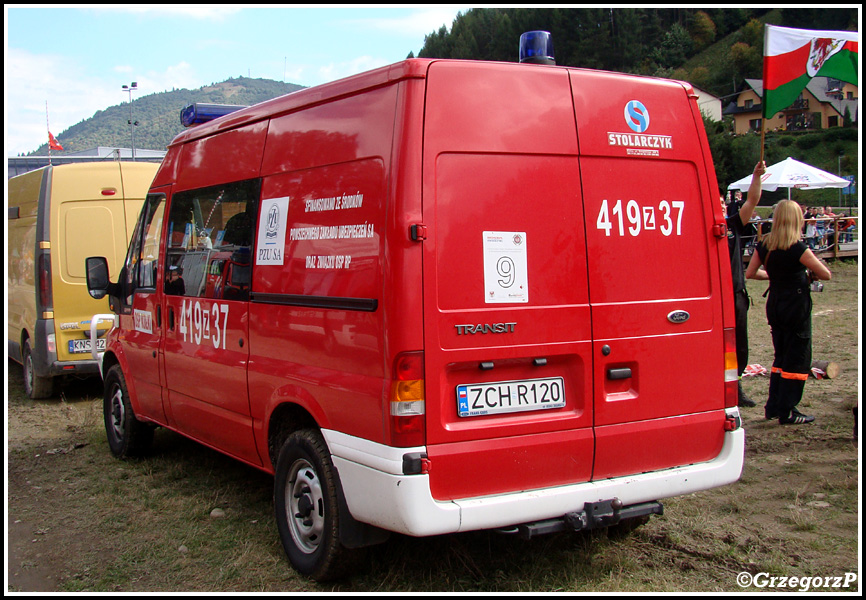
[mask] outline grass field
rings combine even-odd
[[[859,402],[859,275],[857,263],[836,262],[825,293],[814,295],[814,357],[839,363],[842,373],[837,379],[809,380],[801,410],[817,417],[812,425],[783,427],[763,419],[762,407],[742,411],[747,437],[746,465],[740,482],[726,487],[665,501],[665,514],[621,538],[605,531],[541,537],[527,542],[487,531],[420,539],[394,535],[388,543],[371,549],[356,577],[327,587],[298,576],[285,559],[273,519],[272,478],[165,430],[157,431],[153,456],[136,461],[117,461],[109,454],[102,425],[99,381],[65,386],[58,398],[35,402],[24,397],[19,365],[9,361],[7,379],[7,590],[13,592],[464,592],[721,592],[802,590],[804,580],[810,591],[859,591],[859,542],[860,472],[852,409]],[[764,313],[763,284],[748,282],[755,305],[751,312],[751,362],[770,366],[772,350]],[[747,378],[745,389],[760,405],[766,393],[767,378]],[[781,578],[797,577],[797,586],[780,587]]]

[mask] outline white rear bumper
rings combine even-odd
[[[625,506],[696,492],[735,482],[739,479],[743,467],[745,431],[740,428],[725,434],[725,442],[719,455],[711,461],[648,473],[522,492],[442,502],[433,499],[427,475],[402,475],[402,458],[405,453],[424,452],[424,448],[392,448],[329,430],[323,432],[339,474],[350,512],[356,520],[389,530],[413,536],[426,536],[457,532],[497,528],[561,517],[568,513],[582,510],[586,503],[619,498]]]

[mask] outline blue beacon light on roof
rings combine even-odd
[[[554,51],[553,46],[552,37],[550,33],[546,31],[530,31],[522,34],[520,38],[519,51],[519,62],[532,64],[555,65]]]
[[[232,105],[201,103],[194,103],[182,109],[180,115],[181,124],[185,127],[189,127],[207,122],[247,107],[240,105]]]

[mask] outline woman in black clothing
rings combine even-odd
[[[775,355],[771,374],[769,396],[765,409],[766,419],[778,418],[781,424],[801,424],[813,421],[814,417],[801,414],[797,410],[811,366],[811,308],[810,284],[813,279],[830,280],[831,272],[800,239],[803,226],[803,213],[797,203],[787,200],[779,203],[774,210],[772,231],[759,244],[752,256],[746,272],[747,279],[758,278],[758,268],[763,265],[770,279],[770,286],[766,312],[771,331]]]

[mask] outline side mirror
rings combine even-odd
[[[100,299],[108,294],[110,285],[107,260],[103,257],[88,257],[86,260],[87,286],[89,294],[95,299]]]

